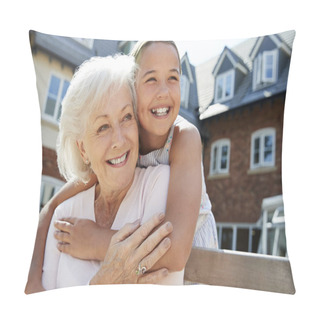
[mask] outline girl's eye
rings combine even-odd
[[[104,131],[108,129],[109,127],[109,125],[107,124],[103,124],[105,125],[100,126],[97,132],[99,133]]]
[[[172,80],[179,81],[179,78],[176,76],[172,76],[168,79]]]

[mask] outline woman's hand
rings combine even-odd
[[[58,241],[58,245],[57,246],[58,250],[79,259],[90,260],[98,260],[103,261],[107,251],[111,238],[116,232],[112,230],[98,226],[94,221],[86,219],[68,218],[63,218],[65,219],[55,221],[54,225],[56,229],[54,236]]]
[[[151,283],[157,283],[162,279],[167,276],[168,270],[164,268],[154,271],[148,272],[157,261],[167,252],[171,245],[171,241],[167,236],[172,232],[173,228],[170,222],[164,224],[151,234],[150,234],[153,229],[161,224],[164,219],[164,214],[160,214],[154,216],[148,221],[139,227],[139,222],[127,224],[114,235],[111,240],[110,245],[102,265],[98,272],[92,279],[90,285],[101,284],[118,284]]]

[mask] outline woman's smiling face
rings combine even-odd
[[[118,92],[111,94],[102,106],[93,111],[89,117],[85,134],[82,140],[78,140],[78,147],[81,153],[83,159],[89,161],[92,169],[96,175],[101,186],[109,188],[109,191],[121,191],[130,185],[134,176],[135,169],[138,156],[138,128],[134,113],[131,93],[127,86],[122,86]]]
[[[161,42],[154,42],[144,48],[137,62],[139,66],[136,78],[137,110],[140,126],[149,134],[160,136],[166,135],[174,122],[179,112],[180,104],[180,70],[179,57],[175,48],[169,44]]]

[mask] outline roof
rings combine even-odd
[[[245,74],[248,72],[248,68],[247,67],[241,58],[237,55],[230,49],[227,47],[225,47],[222,53],[219,57],[218,61],[216,64],[212,73],[214,77],[215,77],[220,68],[221,64],[227,56],[229,60],[232,64],[234,68],[238,68],[239,70]]]
[[[194,66],[190,63],[189,58],[187,53],[186,52],[182,58],[181,57],[181,62],[182,74],[186,75],[189,79],[190,82],[189,95],[188,109],[181,107],[180,108],[179,114],[199,128],[199,117],[198,112],[199,106],[197,86],[196,75],[196,71]]]
[[[190,63],[189,58],[187,53],[185,53],[181,60],[182,74],[183,74],[187,75],[190,81],[189,101],[189,105],[193,108],[192,109],[200,107],[199,106],[198,95],[196,79],[196,70],[194,66]]]
[[[266,37],[250,38],[235,46],[230,49],[225,47],[221,54],[196,67],[196,71],[201,119],[207,118],[222,112],[251,103],[276,94],[286,90],[287,80],[289,69],[289,63],[284,67],[279,75],[276,83],[270,86],[260,90],[252,91],[252,60],[263,40]],[[245,67],[249,72],[243,78],[237,89],[234,93],[233,99],[229,100],[225,104],[213,105],[214,91],[214,75],[218,73],[219,66],[227,54],[234,67],[239,66]],[[288,31],[275,35],[269,35],[270,39],[276,43],[279,48],[290,54],[295,34],[295,31]]]
[[[42,33],[35,31],[30,31],[30,40],[32,49],[39,48],[45,51],[63,61],[73,67],[77,67],[84,61],[88,59],[93,56],[105,56],[114,54],[119,52],[118,47],[118,41],[112,40],[108,41],[102,40],[97,39],[93,40],[93,44],[91,48],[82,44],[74,38],[47,34]]]

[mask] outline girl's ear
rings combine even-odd
[[[76,142],[82,158],[85,164],[89,164],[89,160],[87,155],[85,149],[84,145],[83,140],[77,140]]]

